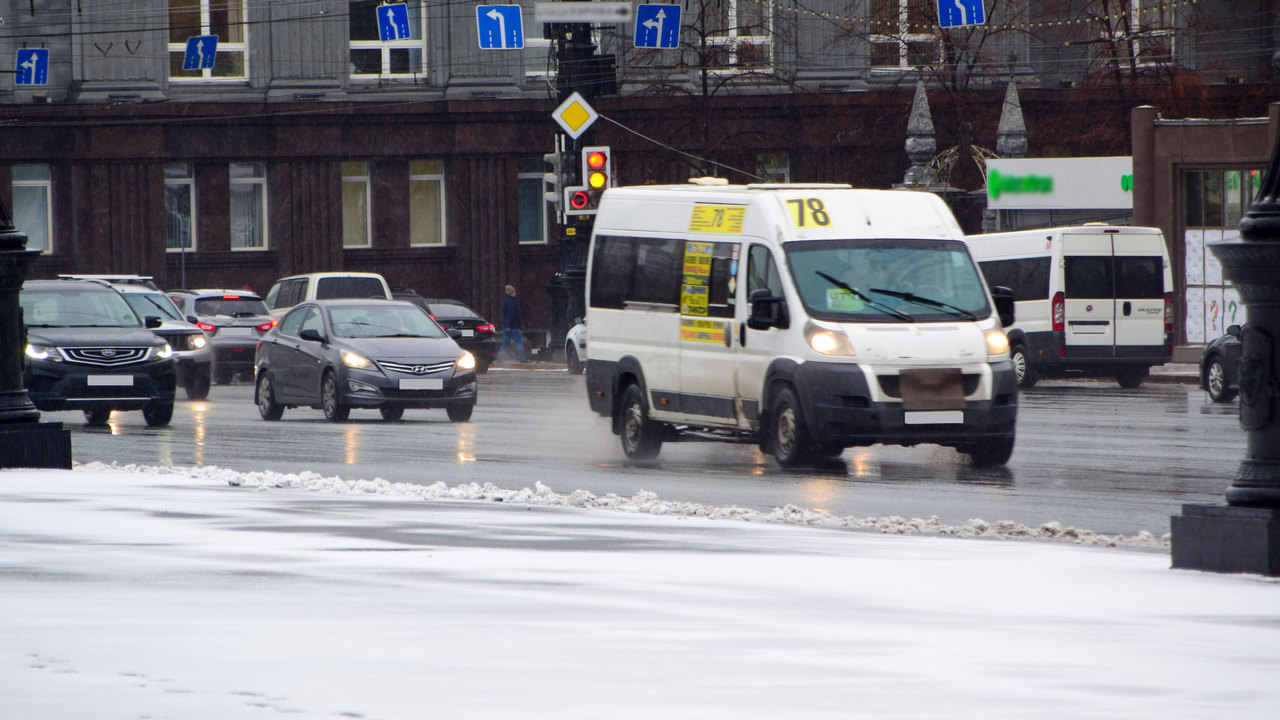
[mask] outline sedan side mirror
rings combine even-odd
[[[1242,336],[1242,331],[1241,326],[1237,324],[1233,324],[1226,328],[1226,334],[1239,338]]]
[[[996,310],[1003,327],[1008,327],[1014,324],[1015,320],[1015,298],[1013,290],[1007,287],[1001,286],[996,286],[991,288],[992,296],[995,304]]]
[[[312,328],[302,329],[298,336],[303,340],[314,342],[324,343],[326,338],[317,330]]]

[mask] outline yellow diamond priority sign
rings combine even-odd
[[[573,92],[553,113],[553,118],[564,130],[569,137],[576,139],[590,127],[598,117],[598,113],[594,110],[578,92]]]

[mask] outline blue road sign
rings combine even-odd
[[[219,37],[215,35],[206,35],[204,36],[193,36],[188,39],[184,59],[183,70],[197,70],[213,68],[216,55],[216,49]]]
[[[16,57],[16,73],[15,83],[21,85],[47,85],[47,80],[49,61],[49,50],[42,48],[37,49],[18,49]]]
[[[404,3],[378,6],[376,10],[381,41],[385,41],[406,39],[410,37],[408,6]]]
[[[477,5],[476,10],[479,45],[480,49],[523,49],[524,43],[521,9],[520,5]]]
[[[656,48],[673,49],[679,46],[681,6],[668,4],[641,4],[636,7],[634,46],[640,48]]]
[[[939,24],[941,28],[955,27],[971,25],[979,25],[985,23],[985,12],[983,0],[937,0],[937,5]]]

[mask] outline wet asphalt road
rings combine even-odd
[[[72,432],[74,461],[215,466],[242,470],[313,471],[321,474],[430,484],[491,483],[503,488],[522,488],[540,482],[563,494],[582,488],[598,495],[655,491],[662,499],[767,509],[789,505],[820,509],[844,516],[938,517],[949,525],[972,519],[1010,520],[1033,526],[1052,521],[1101,533],[1169,532],[1169,519],[1186,502],[1219,503],[1245,447],[1234,404],[1213,406],[1193,385],[1149,383],[1133,391],[1102,381],[1048,381],[1022,394],[1017,445],[1011,462],[1004,468],[974,469],[955,451],[934,446],[853,448],[844,452],[842,464],[820,471],[784,472],[750,445],[687,443],[665,445],[655,465],[628,466],[606,420],[588,410],[583,378],[557,370],[494,370],[481,377],[481,400],[470,423],[451,424],[442,410],[409,410],[402,421],[384,422],[376,411],[354,411],[350,423],[332,424],[314,409],[288,410],[279,423],[260,420],[249,383],[214,387],[207,401],[179,401],[170,427],[147,428],[140,412],[115,413],[108,427],[87,427],[78,412],[45,413],[44,420],[61,420]]]

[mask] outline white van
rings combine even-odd
[[[1172,353],[1172,276],[1165,240],[1158,228],[1088,224],[1076,226],[968,236],[967,241],[989,284],[1009,287],[1014,291],[1017,322],[1006,330],[1020,387],[1032,387],[1039,378],[1072,375],[1115,378],[1121,387],[1138,388],[1153,366],[1169,363]]]
[[[610,419],[628,458],[653,458],[664,442],[693,439],[755,442],[785,468],[833,457],[852,445],[933,443],[956,447],[978,465],[1005,464],[1013,450],[1018,392],[1000,316],[951,212],[936,195],[905,191],[856,190],[844,185],[719,185],[707,184],[613,188],[605,192],[593,228],[587,279],[587,388],[591,409]],[[1004,296],[1005,317],[1012,312],[1011,294]]]

